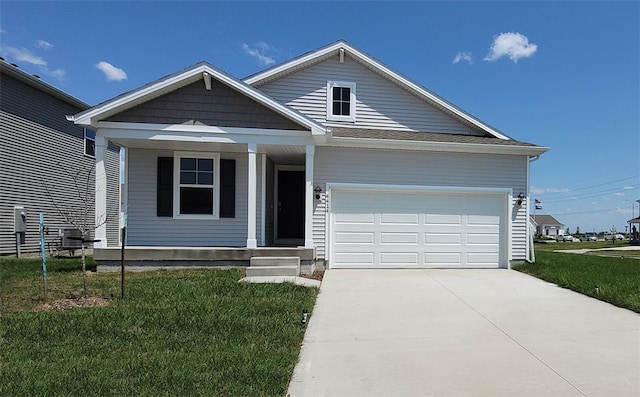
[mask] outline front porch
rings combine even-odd
[[[305,274],[312,274],[315,268],[315,249],[302,247],[261,247],[257,248],[235,247],[179,247],[134,246],[125,248],[125,266],[159,266],[166,267],[177,266],[212,267],[248,267],[252,257],[300,257],[300,273]],[[106,248],[94,248],[94,258],[99,266],[120,266],[122,251],[120,247],[108,247]]]

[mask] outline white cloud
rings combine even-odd
[[[36,43],[36,47],[38,48],[47,50],[52,48],[53,46],[52,44],[44,40],[38,40]]]
[[[94,66],[104,73],[108,81],[119,81],[126,80],[127,76],[126,72],[122,69],[116,67],[109,63],[105,61],[101,61]]]
[[[47,62],[43,59],[33,54],[27,49],[24,48],[6,47],[6,52],[13,58],[17,61],[21,61],[29,63],[34,65],[41,66],[46,66]]]
[[[483,60],[491,62],[497,60],[507,55],[515,64],[521,58],[525,58],[533,56],[537,51],[537,45],[529,42],[527,37],[519,33],[510,32],[508,33],[502,33],[496,36],[495,37],[489,53]]]
[[[465,52],[458,52],[454,59],[453,58],[453,63],[456,64],[460,62],[461,61],[466,61],[470,64],[473,64],[473,59],[470,52],[469,52],[463,51]]]
[[[252,47],[245,43],[242,44],[242,48],[245,53],[257,59],[261,64],[266,65],[270,65],[275,63],[274,59],[266,54],[274,49],[264,42],[257,42]]]
[[[50,70],[46,68],[45,67],[44,72],[45,74],[49,75],[58,79],[61,80],[65,77],[66,73],[65,70],[61,69]]]

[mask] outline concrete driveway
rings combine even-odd
[[[640,315],[564,289],[512,270],[329,270],[325,274],[316,306],[310,318],[301,353],[288,392],[292,397],[303,396],[640,396]]]

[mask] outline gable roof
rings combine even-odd
[[[44,81],[38,76],[30,74],[20,69],[17,65],[8,63],[4,59],[0,58],[0,73],[10,76],[21,82],[33,87],[75,107],[83,110],[90,107],[88,104],[53,86]]]
[[[532,215],[531,217],[537,225],[558,225],[563,226],[565,225],[556,220],[553,216],[549,215]]]
[[[95,106],[74,116],[69,116],[68,119],[82,125],[95,127],[98,122],[123,111],[200,80],[205,80],[212,78],[224,84],[302,126],[311,130],[312,134],[322,134],[326,133],[326,128],[303,114],[279,102],[267,95],[206,62],[201,62],[179,72],[167,76],[111,99]]]
[[[267,83],[281,78],[338,55],[343,56],[347,55],[364,66],[386,79],[455,118],[482,131],[492,137],[504,140],[511,140],[511,138],[494,128],[478,119],[415,82],[396,72],[382,63],[343,40],[339,40],[322,48],[309,52],[291,60],[244,78],[245,82],[257,88]]]

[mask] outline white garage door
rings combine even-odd
[[[507,196],[503,193],[398,191],[348,190],[339,189],[331,192],[330,220],[331,236],[330,268],[358,268],[460,267],[467,268],[474,267],[491,268],[506,266],[506,230],[505,201]]]

